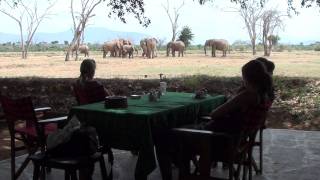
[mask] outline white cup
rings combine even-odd
[[[160,90],[163,96],[166,92],[167,84],[166,82],[165,82],[160,82]]]

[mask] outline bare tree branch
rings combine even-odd
[[[241,5],[238,9],[238,11],[240,15],[244,21],[245,25],[249,35],[252,47],[252,52],[254,56],[256,53],[256,39],[258,38],[257,31],[257,27],[262,16],[263,12],[263,6],[261,6],[261,4],[256,2],[253,0],[246,0],[246,3],[243,5],[242,3]],[[245,7],[245,8],[243,7],[244,5]]]
[[[167,4],[166,6],[162,4],[162,6],[164,9],[170,21],[172,30],[172,37],[171,41],[175,41],[176,37],[178,33],[178,31],[177,31],[179,27],[178,22],[180,16],[180,12],[181,8],[185,5],[185,1],[183,1],[181,5],[177,8],[173,8],[173,15],[171,15],[170,11],[170,7],[169,0],[167,0]]]
[[[65,59],[67,62],[70,58],[70,53],[74,48],[76,52],[76,61],[78,58],[78,49],[80,46],[80,39],[83,44],[84,36],[84,31],[87,26],[88,20],[96,15],[92,14],[93,10],[101,3],[102,3],[102,0],[81,0],[81,8],[78,20],[77,22],[74,13],[75,15],[75,10],[73,6],[73,0],[71,0],[71,5],[70,10],[73,22],[74,30],[74,34],[73,38],[68,47]]]
[[[273,44],[272,37],[277,37],[275,36],[274,35],[274,31],[283,27],[283,19],[284,15],[281,14],[281,12],[275,9],[269,9],[271,10],[266,10],[263,14],[261,22],[262,26],[262,33],[263,37],[262,40],[264,47],[264,55],[266,56],[270,56],[272,50]]]
[[[9,12],[3,9],[0,9],[0,13],[1,12],[11,18],[18,23],[19,28],[20,32],[21,48],[22,58],[25,59],[27,58],[28,49],[37,30],[39,26],[44,19],[50,15],[50,9],[55,5],[56,1],[55,0],[52,4],[51,2],[48,7],[43,11],[45,12],[40,13],[38,8],[38,4],[36,0],[32,0],[33,4],[32,6],[31,3],[27,4],[21,1],[17,1],[16,5],[15,6],[11,6],[10,4],[5,1],[8,9],[12,12],[14,12],[14,14],[8,13]],[[26,42],[24,42],[24,38],[23,31],[25,31],[26,35]],[[24,28],[23,24],[26,24]]]

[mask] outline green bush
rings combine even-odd
[[[314,48],[314,51],[320,51],[320,46],[318,46]]]

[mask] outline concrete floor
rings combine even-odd
[[[320,180],[320,132],[312,131],[305,131],[283,130],[269,129],[264,131],[264,174],[259,176],[255,175],[253,179],[256,180]],[[122,151],[115,151],[114,180],[134,180],[134,169],[137,157],[132,156],[130,152]],[[10,160],[5,160],[0,162],[0,179],[9,179],[10,175]],[[22,180],[32,180],[32,174],[33,166],[30,164],[19,179]],[[47,180],[63,179],[63,171],[54,170],[48,177]],[[161,178],[158,168],[151,173],[148,179],[153,180],[160,180]],[[101,179],[99,166],[97,167],[94,175],[94,179]],[[223,172],[219,166],[215,172],[221,175],[225,174],[228,172]]]

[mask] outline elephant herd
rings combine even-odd
[[[133,58],[134,51],[138,53],[138,51],[134,46],[132,42],[132,41],[125,39],[115,39],[107,42],[106,42],[102,45],[103,57],[104,58],[106,58],[107,55],[110,51],[110,57],[121,57],[123,58],[128,56],[129,58]]]
[[[119,57],[126,58],[124,57],[133,58],[134,53],[138,54],[138,48],[134,46],[131,40],[125,39],[115,39],[110,41],[106,42],[102,45],[103,57],[105,59],[109,52],[110,57]],[[207,47],[211,47],[211,53],[212,57],[216,57],[216,50],[222,51],[223,55],[221,55],[225,58],[228,50],[230,54],[230,47],[228,41],[223,39],[209,39],[205,41],[204,48],[205,55],[207,55]],[[151,58],[157,57],[158,53],[157,46],[159,41],[155,38],[145,38],[140,41],[140,47],[142,51],[142,57]],[[172,57],[175,57],[175,53],[178,52],[178,56],[183,58],[186,47],[183,41],[178,40],[176,41],[172,41],[167,43],[166,50],[166,55],[169,56],[171,51]],[[78,46],[73,46],[71,50],[72,54],[78,49],[79,52],[84,54],[85,56],[89,56],[89,46],[83,44]]]

